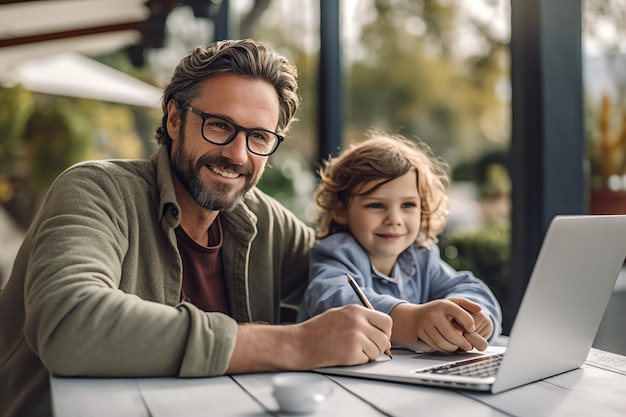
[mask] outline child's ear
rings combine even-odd
[[[343,204],[340,204],[334,208],[332,212],[332,218],[334,222],[340,225],[345,226],[349,223],[348,222],[347,210]]]

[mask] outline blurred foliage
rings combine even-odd
[[[0,127],[4,133],[0,138],[0,202],[21,227],[27,228],[42,196],[55,178],[70,165],[88,159],[117,158],[136,158],[145,156],[146,151],[144,143],[138,136],[136,116],[149,114],[153,109],[132,110],[130,106],[84,99],[30,93],[20,85],[8,88],[0,88]],[[158,117],[153,117],[149,127],[153,130]]]
[[[361,52],[348,70],[349,80],[350,129],[355,133],[351,139],[357,139],[364,130],[372,126],[398,131],[408,136],[418,136],[427,142],[453,166],[462,159],[476,157],[490,147],[507,145],[509,139],[505,128],[501,137],[488,137],[481,123],[485,114],[498,114],[494,109],[503,109],[507,106],[497,94],[497,84],[508,78],[508,45],[490,36],[488,31],[480,31],[487,46],[482,56],[463,56],[454,52],[460,23],[458,6],[455,2],[398,0],[376,0],[372,3],[378,17],[364,27],[360,44]],[[507,123],[492,116],[489,123]]]
[[[152,152],[152,148],[145,149],[146,143],[140,138],[141,132],[137,125],[137,111],[147,112],[154,109],[135,109],[130,106],[81,99],[80,102],[89,102],[84,108],[84,115],[93,123],[96,128],[94,139],[94,147],[89,156],[90,159],[119,158],[137,158],[149,156]],[[159,119],[155,117],[150,127],[150,134],[154,129],[154,122]]]
[[[499,281],[507,278],[509,266],[507,261],[511,258],[508,250],[510,226],[508,221],[500,221],[487,224],[476,231],[460,231],[443,237],[441,243],[443,257],[450,265],[459,270],[469,270],[486,279],[489,277],[490,281]]]
[[[25,153],[25,158],[28,169],[30,185],[37,191],[45,190],[62,171],[74,163],[84,160],[93,143],[90,139],[94,137],[95,128],[84,113],[76,111],[66,99],[50,96],[45,101],[45,105],[36,106],[30,115],[25,127],[22,139]]]
[[[583,31],[585,38],[590,39],[603,54],[609,65],[609,69],[613,77],[613,91],[618,108],[626,108],[626,66],[623,61],[624,53],[624,39],[626,39],[626,0],[584,0],[583,5]]]
[[[600,189],[623,190],[626,186],[623,182],[623,178],[626,173],[626,110],[615,112],[609,96],[604,93],[599,112],[597,116],[597,124],[588,139],[589,148],[588,152],[591,168],[591,179],[590,184],[592,189]]]
[[[32,111],[33,105],[33,94],[26,90],[20,85],[9,88],[0,88],[0,131],[3,133],[0,136],[0,164],[2,171],[0,174],[7,174],[13,171],[13,165],[18,155],[22,134],[29,116]]]
[[[591,53],[596,57],[601,57],[606,66],[607,74],[599,76],[610,78],[609,87],[603,87],[602,94],[595,98],[585,97],[585,127],[587,139],[590,174],[590,190],[626,190],[626,183],[623,178],[626,173],[626,59],[623,41],[626,37],[626,0],[585,0],[583,4],[583,28],[584,38],[591,46]]]
[[[509,154],[507,151],[499,150],[493,150],[485,153],[476,160],[472,159],[459,164],[455,168],[452,173],[452,181],[466,181],[475,183],[479,191],[480,197],[491,197],[509,193],[512,187],[510,175]]]
[[[474,231],[460,231],[442,235],[439,245],[441,250],[442,259],[459,271],[467,270],[472,272],[490,287],[500,302],[503,309],[505,328],[509,328],[511,321],[511,316],[507,308],[509,304],[510,250],[510,221],[504,220],[489,222],[479,229]]]
[[[507,195],[511,190],[511,180],[506,165],[499,163],[490,164],[486,169],[486,175],[484,181],[481,185],[480,192],[482,197],[490,197],[502,195]]]
[[[273,155],[258,185],[260,189],[275,198],[305,222],[311,224],[309,212],[311,208],[311,197],[314,190],[316,179],[307,163],[305,158],[298,152],[284,150]]]
[[[397,131],[408,136],[419,136],[428,143],[453,166],[461,160],[476,158],[488,149],[506,147],[509,140],[507,113],[508,106],[497,89],[508,81],[508,43],[496,38],[480,24],[470,22],[483,47],[479,55],[461,55],[455,48],[458,42],[461,19],[458,3],[436,0],[372,0],[359,2],[354,15],[342,18],[359,20],[360,35],[354,45],[342,45],[345,128],[344,143],[362,140],[364,131],[371,127]],[[313,167],[317,162],[317,116],[319,51],[310,39],[319,28],[310,13],[293,14],[287,1],[273,1],[254,27],[254,37],[268,43],[295,62],[299,70],[299,91],[302,103],[290,136],[295,140],[288,141],[283,148],[297,149],[309,158]],[[309,6],[314,13],[317,6]]]
[[[362,140],[365,129],[375,127],[422,138],[453,167],[465,161],[472,171],[473,181],[478,181],[476,166],[484,154],[506,150],[509,141],[508,104],[505,93],[509,75],[508,43],[492,34],[486,25],[463,15],[458,3],[436,0],[370,0],[357,2],[352,16],[343,15],[342,19],[357,19],[360,33],[353,41],[342,45],[344,120],[344,146],[349,142]],[[291,161],[277,158],[285,152],[299,153],[307,158],[312,176],[318,163],[318,89],[319,41],[317,36],[319,7],[317,1],[304,1],[298,6],[308,13],[294,13],[290,1],[274,0],[271,5],[264,4],[264,12],[256,23],[246,27],[246,33],[278,50],[295,63],[299,71],[299,94],[302,99],[297,118],[279,151],[270,160],[274,168],[267,171],[259,186],[292,208],[295,200],[301,208],[305,199],[312,205],[312,193],[300,193],[292,180],[281,172],[282,164]],[[458,42],[461,23],[473,26],[475,35],[482,46],[478,54],[459,53]],[[511,186],[508,172],[501,166],[490,170],[489,178],[480,189],[488,193]],[[301,211],[294,210],[302,219],[307,220]],[[491,3],[494,9],[498,7],[496,1]]]

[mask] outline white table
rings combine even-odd
[[[481,416],[592,416],[597,417],[626,416],[626,357],[592,349],[585,364],[579,369],[499,394],[492,394],[434,388],[345,377],[328,377],[333,383],[333,393],[310,416],[402,416],[431,415],[456,417]],[[102,417],[245,416],[282,415],[271,393],[271,372],[245,375],[190,379],[174,378],[51,378],[54,413],[56,417],[89,416]]]

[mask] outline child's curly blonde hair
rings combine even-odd
[[[362,184],[375,180],[385,180],[361,194],[369,194],[382,185],[402,176],[414,168],[417,172],[417,185],[421,203],[421,229],[415,242],[422,247],[438,242],[437,236],[445,229],[448,213],[448,199],[446,194],[449,183],[448,166],[444,160],[434,155],[430,147],[419,139],[410,140],[401,135],[386,133],[376,130],[369,130],[365,141],[351,145],[348,149],[339,156],[325,160],[319,170],[320,182],[314,195],[319,209],[316,218],[316,235],[321,239],[337,232],[348,232],[347,227],[340,225],[333,220],[333,211],[339,208],[347,208],[355,190]]]

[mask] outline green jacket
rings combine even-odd
[[[236,338],[238,322],[260,321],[277,324],[287,319],[281,312],[297,309],[307,284],[308,253],[314,242],[314,232],[276,201],[255,188],[234,211],[221,213],[223,233],[222,259],[232,317],[217,313],[207,313],[181,300],[182,266],[174,229],[180,224],[180,208],[176,202],[167,151],[163,146],[150,160],[117,160],[84,162],[68,169],[53,184],[18,253],[11,276],[0,297],[0,415],[50,415],[49,375],[128,377],[168,376],[195,377],[220,375],[225,372]]]

